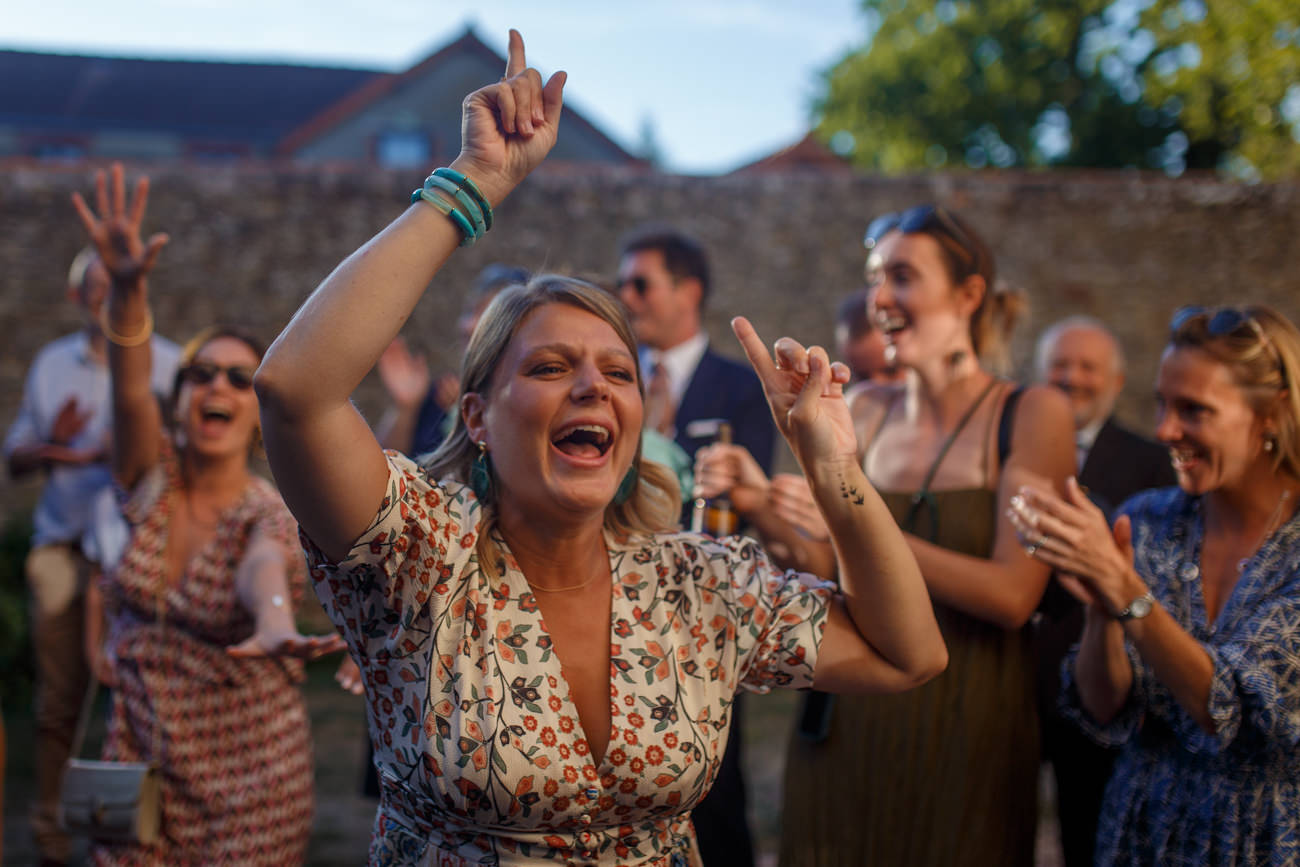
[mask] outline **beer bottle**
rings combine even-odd
[[[737,531],[739,520],[727,495],[724,493],[711,499],[697,497],[693,504],[691,528],[693,532],[703,532],[716,537],[731,535]],[[727,444],[732,443],[730,423],[720,422],[715,442]]]

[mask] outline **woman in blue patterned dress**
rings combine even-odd
[[[1126,502],[1112,530],[1072,479],[1067,501],[1027,489],[1011,508],[1028,550],[1058,571],[1067,587],[1088,604],[1082,643],[1066,663],[1063,706],[1099,742],[1124,748],[1106,792],[1096,848],[1098,865],[1280,865],[1300,862],[1300,518],[1295,517],[1300,480],[1300,333],[1286,318],[1268,307],[1183,308],[1175,314],[1156,384],[1159,421],[1156,435],[1170,449],[1179,487],[1146,492]]]
[[[445,260],[489,224],[491,211],[549,152],[561,117],[562,72],[545,84],[525,63],[522,39],[511,31],[507,76],[464,100],[463,151],[444,178],[460,196],[433,180],[408,210],[327,277],[270,349],[256,377],[268,458],[288,505],[301,524],[317,590],[362,670],[381,796],[369,858],[374,864],[503,865],[569,863],[666,867],[698,862],[689,816],[717,772],[737,689],[811,685],[834,691],[897,691],[927,680],[945,666],[946,653],[919,570],[894,522],[856,463],[854,430],[841,394],[849,372],[820,349],[779,340],[775,361],[746,320],[733,326],[761,379],[778,423],[810,478],[841,557],[841,587],[774,568],[755,542],[674,532],[669,526],[681,503],[668,471],[640,458],[644,395],[634,336],[618,301],[595,286],[567,278],[541,277],[498,294],[477,325],[463,359],[458,419],[444,443],[422,466],[382,449],[348,397],[393,339]]]

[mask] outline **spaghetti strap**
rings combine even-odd
[[[944,442],[928,469],[919,489],[911,496],[911,503],[901,524],[903,531],[912,532],[921,505],[925,504],[929,507],[931,516],[931,538],[936,537],[938,530],[937,505],[930,488],[939,467],[957,438],[974,416],[988,395],[1001,380],[993,378],[980,393],[976,399],[966,411]],[[987,483],[987,455],[985,470]]]

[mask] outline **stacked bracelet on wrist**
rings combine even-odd
[[[461,246],[470,246],[483,234],[492,228],[494,217],[491,205],[474,182],[459,172],[444,167],[436,169],[425,181],[423,187],[411,193],[411,203],[423,200],[429,203],[450,219],[462,235]]]

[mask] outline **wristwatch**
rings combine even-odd
[[[1125,621],[1144,618],[1150,613],[1154,606],[1156,600],[1149,590],[1128,604],[1124,609],[1118,612],[1115,616],[1118,621]]]

